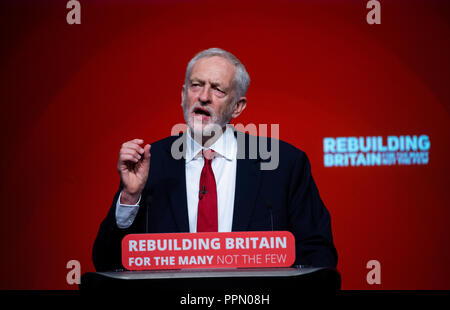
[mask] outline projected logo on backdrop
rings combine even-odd
[[[426,135],[412,135],[390,136],[385,137],[381,136],[351,137],[325,137],[323,140],[324,162],[324,167],[373,166],[400,165],[425,165],[429,163],[430,138]]]

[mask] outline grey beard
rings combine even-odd
[[[183,113],[186,124],[194,135],[210,136],[215,134],[218,128],[224,128],[231,120],[231,114],[232,109],[228,109],[223,113],[219,115],[215,121],[215,114],[210,118],[214,121],[203,128],[201,132],[195,129],[193,124],[191,124],[190,119],[190,115],[192,111],[188,111],[187,107],[186,96],[185,99],[182,103]]]

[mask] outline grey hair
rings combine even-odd
[[[185,81],[185,87],[189,86],[189,80],[191,73],[193,67],[197,60],[202,58],[206,58],[215,56],[219,56],[224,58],[228,60],[236,67],[236,71],[234,79],[235,96],[232,105],[233,105],[242,97],[246,95],[250,82],[250,78],[244,66],[237,57],[230,53],[222,49],[218,48],[211,48],[202,51],[196,54],[189,62],[186,70]]]

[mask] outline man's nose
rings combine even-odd
[[[204,86],[199,96],[199,101],[203,104],[207,104],[211,103],[211,96],[210,87],[206,86]]]

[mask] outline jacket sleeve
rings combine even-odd
[[[297,153],[294,166],[291,175],[289,194],[289,226],[295,237],[296,241],[296,259],[295,264],[300,265],[307,265],[315,267],[336,267],[337,263],[337,252],[333,243],[330,215],[323,202],[320,197],[319,192],[312,176],[310,163],[305,153],[301,151]]]
[[[108,271],[120,269],[124,269],[121,260],[121,243],[123,238],[128,234],[144,232],[142,230],[145,226],[145,199],[141,199],[139,210],[132,225],[124,229],[118,228],[116,220],[116,206],[122,187],[122,183],[115,195],[111,206],[105,218],[101,224],[95,241],[93,247],[92,257],[95,268],[98,271]]]

